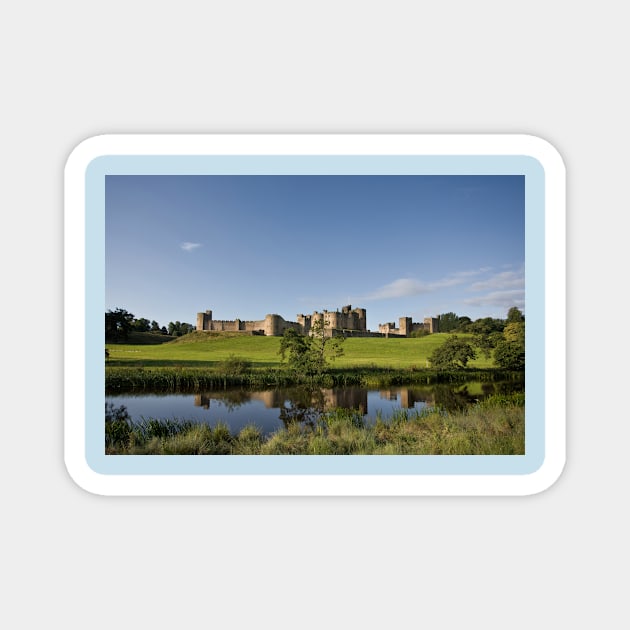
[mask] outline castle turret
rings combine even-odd
[[[197,313],[197,319],[196,330],[212,330],[212,310],[206,310],[205,313]]]

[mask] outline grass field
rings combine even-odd
[[[194,332],[189,335],[158,344],[159,338],[146,343],[141,336],[131,340],[143,343],[117,344],[106,344],[110,356],[106,363],[111,366],[176,367],[214,367],[234,356],[251,361],[253,369],[281,367],[279,351],[281,338],[275,337],[232,334],[213,335],[209,333]],[[347,338],[343,345],[344,355],[333,362],[333,367],[346,368],[373,366],[385,368],[425,368],[429,366],[428,359],[434,349],[444,342],[448,335],[438,333],[420,338]],[[492,360],[478,353],[478,358],[468,363],[471,368],[492,368]]]

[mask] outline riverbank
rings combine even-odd
[[[425,409],[421,411],[402,409],[386,420],[379,417],[368,425],[359,411],[336,409],[323,414],[311,425],[296,423],[265,438],[254,422],[234,434],[223,422],[213,426],[185,421],[147,419],[139,423],[132,423],[123,409],[109,409],[106,422],[106,454],[123,455],[426,455],[523,455],[525,446],[525,420],[524,393],[493,396],[463,411],[449,413],[439,408]]]
[[[513,372],[494,368],[445,370],[410,368],[393,368],[370,366],[351,368],[330,368],[324,374],[307,377],[288,369],[275,368],[263,369],[240,368],[236,366],[231,370],[224,370],[200,367],[138,367],[105,366],[105,388],[107,393],[140,392],[148,391],[159,392],[190,392],[238,387],[253,389],[262,389],[304,384],[326,387],[368,386],[383,386],[448,383],[472,381],[515,381],[524,379],[524,372]]]

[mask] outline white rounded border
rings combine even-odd
[[[111,134],[92,137],[80,143],[68,157],[64,174],[64,456],[69,475],[82,489],[95,494],[117,496],[498,496],[523,496],[545,491],[558,480],[565,465],[566,455],[566,173],[561,155],[550,143],[535,136],[523,134],[158,134]],[[93,159],[108,155],[292,155],[457,155],[528,156],[540,162],[545,174],[545,329],[563,333],[545,336],[545,457],[540,469],[528,475],[103,475],[92,470],[86,460],[85,437],[85,177],[87,167]]]

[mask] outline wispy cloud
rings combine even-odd
[[[481,269],[465,271],[454,273],[432,282],[426,282],[418,279],[410,278],[399,278],[385,285],[366,295],[354,299],[362,300],[376,300],[407,297],[429,293],[444,288],[461,285],[469,281],[480,274],[488,272],[491,268],[481,268]]]
[[[184,242],[180,244],[181,249],[188,252],[192,251],[196,249],[202,245],[199,243],[188,242]]]
[[[374,300],[394,298],[418,295],[431,291],[429,284],[410,278],[401,278],[379,288],[362,298],[366,300]]]
[[[495,291],[484,295],[471,298],[464,300],[464,303],[470,306],[483,307],[500,307],[506,311],[510,308],[514,306],[522,310],[525,306],[525,293],[524,289],[515,289],[517,290],[499,291]]]
[[[491,290],[502,291],[520,289],[524,289],[525,283],[524,271],[522,269],[515,271],[507,271],[498,273],[485,280],[473,283],[470,287],[470,291],[486,291]]]

